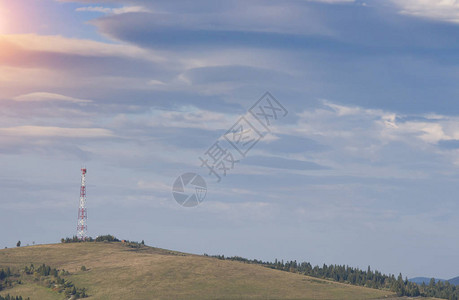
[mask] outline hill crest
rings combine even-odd
[[[40,245],[0,250],[0,268],[8,267],[18,269],[31,264],[45,264],[58,269],[65,269],[70,273],[64,277],[79,287],[85,288],[92,299],[235,299],[374,299],[392,296],[392,292],[349,285],[287,272],[274,270],[257,265],[219,259],[146,246],[136,249],[128,247],[122,243],[103,242],[93,243],[77,243]],[[8,291],[1,291],[2,295],[6,292],[28,296],[32,299],[63,299],[61,294],[52,295],[52,290],[38,286],[32,282],[14,287]],[[83,265],[87,271],[81,270]]]

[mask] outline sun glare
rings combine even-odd
[[[8,10],[2,5],[2,1],[0,0],[0,34],[6,34],[7,32],[7,23]]]
[[[3,10],[1,6],[0,9],[0,34],[3,34],[5,30],[5,15]]]

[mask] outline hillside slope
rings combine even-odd
[[[77,243],[73,244],[62,244],[42,245],[0,250],[0,268],[7,267],[21,269],[30,264],[38,265],[43,263],[59,269],[65,269],[71,273],[65,277],[77,286],[86,288],[91,299],[374,299],[392,296],[391,292],[352,286],[291,273],[270,269],[260,266],[231,261],[224,261],[209,257],[188,254],[149,247],[138,249],[132,249],[120,243]],[[33,282],[26,282],[1,292],[2,295],[9,293],[17,295],[29,296],[33,299],[64,299],[64,296]],[[80,270],[83,265],[88,269],[85,271]]]

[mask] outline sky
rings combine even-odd
[[[0,225],[0,247],[14,247],[19,239],[23,245],[60,242],[60,238],[76,234],[81,166],[87,167],[88,235],[109,234],[125,239],[143,241],[148,245],[198,254],[225,254],[273,261],[277,259],[307,261],[313,264],[344,264],[365,269],[368,265],[385,273],[444,278],[459,276],[459,248],[457,187],[459,183],[459,50],[459,2],[452,0],[286,0],[168,1],[108,0],[102,1],[0,0]],[[200,159],[268,91],[289,113],[277,119],[254,147],[219,181],[201,165]],[[201,175],[207,183],[207,197],[197,207],[183,207],[174,200],[171,187],[178,176],[191,171]]]

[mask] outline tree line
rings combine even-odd
[[[35,281],[39,281],[43,285],[60,293],[64,293],[68,297],[72,297],[72,299],[86,298],[87,296],[85,288],[79,288],[75,286],[72,282],[65,279],[61,276],[69,275],[69,272],[65,270],[59,270],[43,264],[37,267],[32,264],[29,266],[24,268],[24,272],[26,275],[30,275],[34,276]]]
[[[9,287],[12,287],[17,284],[21,284],[21,280],[19,279],[20,275],[13,272],[12,272],[10,268],[9,267],[6,269],[1,269],[0,272],[0,291],[1,291]]]
[[[27,280],[25,276],[31,276],[35,282],[60,293],[64,293],[67,298],[77,299],[89,297],[87,296],[85,288],[78,288],[71,282],[61,276],[69,275],[69,272],[64,270],[59,270],[43,264],[37,267],[32,264],[30,266],[26,266],[23,270],[13,272],[10,268],[0,270],[0,291],[7,288],[11,288],[18,284],[22,284],[21,279]],[[8,299],[9,300],[28,300],[20,296],[12,296],[9,295],[1,297],[0,295],[0,300]]]
[[[401,273],[396,277],[392,274],[389,275],[383,274],[377,270],[373,271],[369,266],[367,270],[341,265],[333,265],[313,266],[308,262],[304,262],[298,263],[296,260],[292,261],[275,260],[274,262],[266,262],[256,259],[250,260],[239,256],[227,257],[223,255],[213,255],[212,257],[224,260],[230,260],[262,265],[269,268],[290,272],[303,274],[308,276],[332,280],[338,282],[378,289],[386,289],[394,292],[399,296],[408,296],[415,297],[419,296],[428,297],[434,297],[453,300],[459,300],[459,288],[448,282],[435,281],[433,278],[428,285],[424,283],[420,285],[409,281],[406,276],[404,280]]]
[[[119,242],[121,241],[112,235],[103,235],[95,238],[95,239],[91,237],[87,237],[84,239],[80,239],[76,236],[74,236],[71,238],[68,237],[64,238],[61,239],[61,243],[71,243],[90,242]]]
[[[107,235],[102,235],[95,238],[95,239],[91,237],[88,237],[84,239],[79,239],[76,235],[71,238],[67,237],[61,239],[61,243],[71,243],[92,242],[122,242],[128,247],[137,249],[140,248],[145,245],[144,239],[140,242],[125,240],[120,240],[114,236],[109,234]]]
[[[0,300],[30,300],[29,296],[28,298],[24,298],[21,296],[10,296],[9,294],[6,296],[0,296]]]
[[[8,287],[11,287],[16,284],[21,284],[21,280],[16,279],[21,275],[13,273],[9,267],[6,269],[1,269],[0,272],[0,291]],[[0,300],[31,300],[28,298],[24,298],[21,296],[12,296],[9,294],[5,296],[0,296]]]

